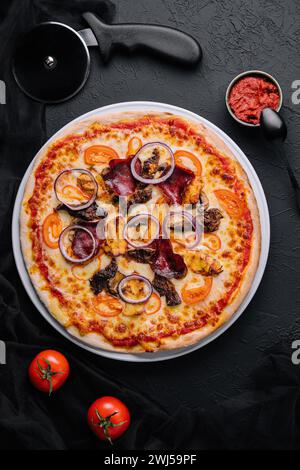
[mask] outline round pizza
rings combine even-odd
[[[96,347],[123,352],[148,352],[185,347],[199,341],[217,329],[235,313],[248,292],[256,272],[260,253],[260,222],[256,199],[245,172],[231,151],[217,134],[203,125],[170,113],[133,112],[105,115],[73,123],[39,153],[26,186],[20,214],[22,251],[31,280],[40,298],[57,321],[72,335]]]

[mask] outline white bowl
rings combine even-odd
[[[260,70],[250,70],[241,73],[234,78],[228,85],[225,97],[226,106],[229,113],[237,122],[245,126],[252,127],[259,127],[261,124],[254,124],[246,122],[238,118],[234,113],[232,109],[229,104],[229,98],[230,92],[233,86],[242,78],[248,76],[252,76],[257,75],[267,79],[275,84],[278,89],[279,93],[279,98],[280,98],[278,107],[276,110],[277,112],[281,109],[283,98],[282,90],[279,84],[275,78],[270,74]]]

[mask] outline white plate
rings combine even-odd
[[[182,349],[173,350],[154,353],[130,354],[108,351],[88,345],[71,335],[53,318],[39,298],[32,284],[26,269],[21,250],[19,227],[19,215],[25,186],[33,166],[33,161],[29,166],[20,185],[15,203],[12,224],[12,237],[14,257],[20,277],[27,292],[35,306],[42,315],[54,328],[71,341],[81,347],[96,354],[113,359],[132,362],[150,362],[166,360],[181,356],[196,350],[212,341],[229,328],[239,317],[244,311],[255,294],[263,275],[267,260],[270,241],[270,227],[268,207],[262,186],[254,169],[245,155],[237,145],[220,129],[205,119],[185,109],[163,103],[137,101],[112,104],[92,111],[77,118],[65,126],[52,137],[48,141],[37,154],[35,158],[39,156],[51,142],[57,139],[62,131],[66,131],[69,126],[77,122],[93,116],[99,116],[114,112],[143,111],[170,112],[203,124],[212,130],[222,138],[231,150],[246,172],[256,196],[261,222],[261,253],[258,268],[249,292],[235,314],[223,325],[198,343]]]

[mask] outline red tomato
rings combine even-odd
[[[112,445],[112,441],[124,434],[130,424],[130,414],[128,409],[125,404],[118,399],[110,396],[106,396],[98,399],[91,405],[88,411],[88,422],[91,429],[99,438],[101,440],[108,440]]]
[[[33,386],[42,392],[49,393],[49,395],[60,388],[68,378],[70,370],[69,364],[64,355],[54,350],[46,350],[39,353],[34,359],[30,365],[28,371],[30,380]]]

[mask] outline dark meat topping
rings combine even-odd
[[[112,159],[109,163],[109,168],[102,171],[102,177],[107,185],[112,191],[118,195],[124,196],[128,196],[134,193],[136,188],[136,183],[132,175],[131,170],[131,161],[133,157],[132,156],[125,159]]]
[[[161,238],[154,241],[150,246],[155,248],[155,252],[150,262],[150,266],[155,273],[168,278],[173,278],[179,279],[185,277],[187,272],[187,268],[182,256],[173,252],[172,245],[169,239],[163,239]]]
[[[158,169],[159,160],[160,154],[159,156],[159,151],[157,148],[153,148],[152,156],[146,160],[144,162],[142,166],[141,175],[144,178],[154,178],[155,174]]]
[[[163,182],[158,184],[158,186],[162,191],[170,203],[174,203],[182,204],[185,190],[194,178],[194,173],[188,169],[180,168],[176,166],[171,176],[167,180]]]
[[[75,217],[84,221],[92,221],[98,219],[105,218],[107,215],[107,211],[104,209],[98,206],[96,202],[93,202],[88,208],[81,210],[74,210],[70,209],[67,205],[61,204],[55,209],[58,210],[64,210],[68,212],[71,216]]]
[[[152,190],[151,188],[148,188],[144,189],[138,189],[130,198],[128,202],[128,210],[130,206],[134,204],[143,204],[147,202],[151,199],[152,195]]]
[[[114,296],[118,297],[119,296],[118,291],[118,285],[121,280],[125,277],[123,274],[118,271],[117,271],[116,275],[108,280],[107,282],[107,286],[106,287],[109,293]]]
[[[156,251],[155,248],[148,247],[146,248],[132,249],[127,252],[127,256],[132,259],[140,263],[149,263],[152,259]]]
[[[221,219],[223,218],[222,212],[217,208],[211,208],[213,209],[208,209],[204,211],[204,231],[207,232],[213,232],[219,229]]]
[[[99,271],[93,275],[91,279],[89,279],[90,286],[94,294],[97,295],[102,292],[103,288],[107,288],[108,282],[108,281],[116,275],[118,268],[116,260],[113,258],[110,264],[105,268]]]
[[[175,287],[172,282],[164,277],[157,274],[155,274],[155,276],[152,284],[153,284],[154,289],[158,292],[160,296],[165,296],[166,298],[166,302],[168,306],[174,306],[178,305],[182,302],[181,301],[180,297],[175,288]]]

